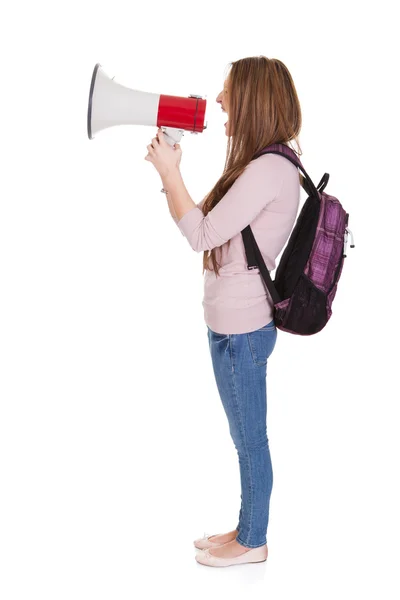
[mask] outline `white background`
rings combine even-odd
[[[81,600],[170,598],[235,598],[308,599],[399,598],[399,388],[398,183],[398,35],[392,2],[368,3],[267,2],[219,3],[45,2],[10,4],[1,12],[1,67],[0,370],[0,532],[2,600]],[[208,128],[200,135],[183,135],[181,171],[191,198],[198,203],[220,177],[226,156],[225,117],[216,101],[230,61],[261,54],[284,61],[292,74],[302,107],[301,160],[316,185],[326,171],[330,176],[326,191],[339,198],[347,212],[356,247],[349,249],[329,323],[322,332],[308,338],[280,332],[268,366],[268,431],[274,474],[268,533],[268,562],[216,570],[196,564],[193,540],[205,533],[227,532],[236,526],[240,502],[239,466],[213,375],[202,308],[202,253],[195,253],[170,216],[157,170],[144,158],[157,127],[129,126],[109,128],[89,141],[86,128],[89,88],[94,65],[99,62],[108,75],[127,87],[154,93],[206,96]]]

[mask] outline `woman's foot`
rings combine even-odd
[[[234,539],[220,546],[207,549],[212,556],[216,556],[220,558],[234,558],[247,552],[252,549],[242,545]]]
[[[235,539],[238,533],[238,529],[237,531],[236,529],[232,531],[224,534],[219,534],[210,536],[208,539],[213,542],[219,544],[225,544]]]
[[[267,544],[254,548],[250,548],[242,546],[235,540],[232,541],[220,546],[206,549],[196,554],[195,558],[198,563],[208,566],[215,567],[223,567],[247,563],[257,563],[266,562],[268,555],[268,549]],[[238,548],[240,545],[240,551]]]

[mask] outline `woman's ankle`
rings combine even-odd
[[[223,534],[218,534],[214,535],[209,538],[212,541],[230,541],[236,538],[237,534],[238,534],[238,530],[234,530]]]

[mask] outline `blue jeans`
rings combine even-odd
[[[269,507],[273,481],[273,473],[266,427],[267,411],[266,375],[267,369],[267,361],[275,346],[277,338],[277,331],[274,320],[256,331],[240,334],[224,334],[214,333],[207,325],[209,345],[215,377],[219,393],[229,424],[229,431],[238,454],[241,486],[241,506],[239,515],[237,541],[244,546],[254,548],[266,544],[266,535],[269,518]]]

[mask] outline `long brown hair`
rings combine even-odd
[[[272,143],[287,143],[294,139],[300,152],[293,149],[298,155],[302,154],[298,139],[302,122],[301,108],[292,78],[286,66],[280,60],[263,56],[255,56],[241,59],[228,64],[231,68],[227,80],[227,99],[225,103],[229,118],[229,130],[225,166],[221,177],[204,199],[202,210],[205,215],[215,206],[241,174],[257,152]],[[203,270],[214,270],[218,277],[220,265],[215,255],[218,248],[204,251],[203,260]],[[299,174],[300,182],[304,181],[303,176]],[[209,264],[211,258],[213,269]]]

